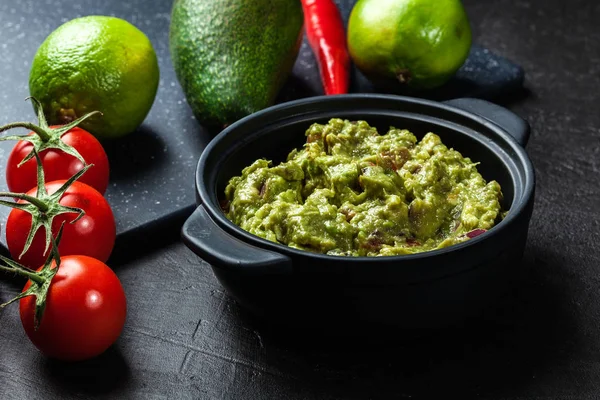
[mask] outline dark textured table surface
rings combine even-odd
[[[122,337],[107,353],[93,361],[77,364],[63,364],[43,358],[24,336],[15,306],[0,311],[0,399],[138,398],[265,399],[373,399],[422,398],[541,399],[600,399],[600,227],[600,165],[600,25],[600,4],[582,0],[464,0],[477,42],[523,66],[526,72],[526,92],[497,100],[529,121],[534,131],[528,146],[538,177],[535,209],[524,261],[531,268],[511,300],[460,331],[382,346],[370,346],[359,340],[312,341],[301,335],[280,335],[250,320],[225,293],[206,264],[179,242],[177,229],[162,234],[171,238],[169,245],[153,246],[150,239],[144,256],[120,254],[112,266],[120,277],[128,297],[128,318]],[[0,279],[0,301],[6,301],[20,290],[21,280]]]

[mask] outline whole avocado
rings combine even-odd
[[[177,78],[196,117],[204,126],[221,128],[247,115],[272,105],[290,73],[296,59],[302,39],[303,15],[301,3],[297,0],[175,0],[172,10],[169,36],[171,56]]]

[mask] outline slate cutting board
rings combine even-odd
[[[94,0],[73,1],[69,0],[22,0],[18,2],[0,2],[0,94],[2,101],[0,124],[16,121],[35,121],[31,105],[23,100],[28,94],[28,73],[34,54],[47,35],[67,20],[86,15],[112,15],[128,20],[147,34],[157,52],[161,76],[156,100],[146,120],[138,130],[126,138],[104,144],[110,160],[111,177],[106,196],[113,209],[117,223],[117,247],[130,251],[143,250],[149,237],[161,233],[162,229],[179,227],[195,207],[194,172],[198,158],[211,137],[194,118],[175,76],[170,59],[168,45],[168,31],[172,2],[164,0],[106,0],[101,2]],[[520,90],[524,76],[523,70],[518,66],[484,48],[474,45],[468,59],[454,79],[439,90],[420,94],[420,96],[439,100],[468,96],[491,99]],[[318,71],[312,52],[304,41],[291,77],[278,98],[278,102],[323,94]],[[355,68],[352,73],[351,92],[378,92]],[[0,171],[4,171],[6,159],[15,142],[0,142]],[[346,22],[355,0],[342,0],[337,2]],[[4,225],[10,209],[0,207],[0,225]],[[0,173],[0,190],[6,190],[4,174]],[[5,245],[4,229],[1,231],[0,242]]]

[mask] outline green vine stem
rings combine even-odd
[[[67,124],[52,128],[49,126],[45,117],[42,104],[35,97],[27,97],[31,101],[38,118],[38,125],[28,122],[15,122],[0,126],[0,133],[15,128],[27,128],[35,134],[1,136],[0,141],[11,140],[15,140],[26,141],[32,144],[33,150],[19,163],[19,167],[34,157],[35,150],[38,154],[47,149],[58,149],[77,158],[85,166],[86,162],[77,150],[71,146],[67,144],[61,139],[63,135],[89,118],[95,115],[103,115],[98,111],[93,111]]]
[[[52,250],[42,268],[38,271],[33,271],[18,263],[6,257],[0,255],[0,260],[6,265],[0,265],[0,270],[22,276],[30,280],[31,284],[29,288],[4,304],[0,304],[0,309],[25,297],[32,296],[36,296],[36,303],[34,317],[34,327],[37,331],[42,320],[46,304],[47,295],[53,278],[57,273],[61,262],[58,250],[58,245],[61,239],[64,223],[64,221],[58,232],[56,239],[52,238]],[[55,263],[55,268],[51,268],[53,260]]]
[[[62,196],[74,182],[82,176],[94,164],[88,164],[69,179],[56,191],[52,194],[48,194],[45,184],[45,177],[43,167],[38,153],[34,148],[33,152],[37,162],[37,186],[36,197],[21,193],[5,192],[0,192],[0,197],[21,199],[29,203],[20,203],[4,200],[0,200],[0,205],[22,210],[30,214],[32,218],[31,227],[23,248],[20,258],[28,251],[35,236],[41,227],[45,228],[46,238],[45,255],[51,243],[52,233],[52,224],[55,217],[62,214],[69,213],[75,213],[78,215],[69,223],[74,223],[84,216],[84,211],[79,208],[65,206],[60,204],[60,200]]]

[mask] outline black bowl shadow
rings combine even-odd
[[[406,335],[402,332],[377,330],[350,332],[346,335],[315,335],[313,331],[278,326],[256,319],[240,308],[237,313],[245,325],[259,333],[266,348],[275,347],[281,351],[267,351],[267,363],[276,369],[294,376],[301,374],[298,379],[314,382],[322,391],[323,395],[342,396],[351,393],[359,398],[379,393],[384,398],[398,398],[398,389],[406,396],[417,398],[434,395],[461,396],[517,390],[532,380],[537,371],[548,370],[545,366],[562,362],[564,343],[576,342],[579,334],[573,322],[573,316],[568,312],[563,290],[544,276],[544,270],[561,269],[562,265],[550,265],[560,258],[539,249],[534,249],[523,261],[524,275],[516,281],[511,293],[481,315],[457,325],[438,330]],[[301,369],[297,363],[307,364]],[[295,355],[282,357],[287,352]]]
[[[280,94],[276,97],[275,104],[277,104],[300,99],[310,97],[318,96],[323,95],[323,91],[319,92],[315,90],[301,77],[294,74],[292,74],[288,79],[279,93]]]
[[[526,99],[531,100],[535,98],[535,94],[527,87],[523,86],[525,87],[515,88],[514,92],[502,94],[492,99],[494,103],[507,107],[513,105],[520,103]]]
[[[114,269],[120,268],[125,264],[134,260],[142,255],[146,255],[151,252],[158,252],[162,249],[175,243],[180,241],[180,236],[181,228],[185,221],[194,210],[195,206],[182,209],[177,212],[172,214],[167,218],[155,220],[145,226],[122,233],[116,242],[110,257],[107,263]]]
[[[324,94],[316,91],[300,77],[294,74],[290,74],[290,75],[281,89],[273,102],[273,105],[309,97],[317,96]],[[223,126],[208,125],[204,123],[201,128],[206,131],[211,138],[217,135],[230,124]]]
[[[437,101],[443,101],[457,98],[468,97],[481,98],[502,105],[508,105],[512,103],[528,97],[531,93],[519,82],[509,83],[486,87],[480,87],[470,80],[459,76],[455,76],[442,86],[433,89],[425,90],[412,90],[398,83],[389,81],[381,82],[372,81],[367,78],[357,69],[353,69],[352,76],[352,83],[351,88],[357,92],[367,92],[416,97]]]
[[[160,135],[147,126],[142,124],[136,131],[129,135],[118,139],[102,141],[102,144],[108,156],[110,168],[110,183],[125,181],[130,181],[144,175],[149,175],[158,170],[162,169],[164,163],[167,159],[167,155],[164,150],[165,144]]]
[[[79,362],[64,362],[52,359],[45,359],[43,367],[43,372],[47,375],[47,379],[56,383],[63,387],[68,387],[84,393],[93,394],[107,394],[122,386],[128,381],[130,374],[130,369],[120,351],[116,347],[112,346],[102,354],[92,359]]]

